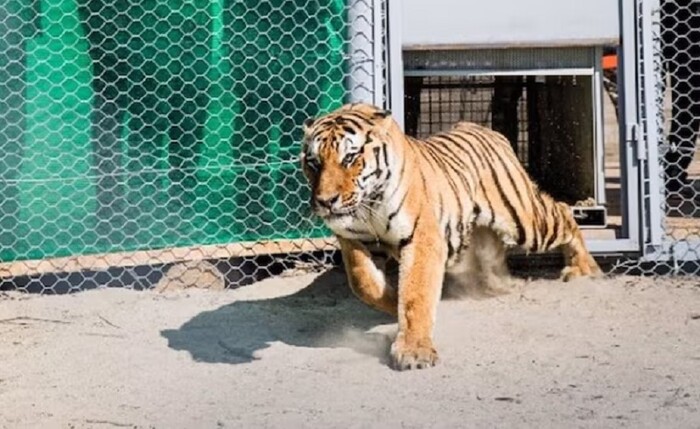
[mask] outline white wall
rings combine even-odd
[[[402,10],[402,44],[404,48],[414,48],[448,44],[467,47],[524,45],[529,46],[548,46],[605,44],[617,41],[619,30],[619,2],[627,0],[442,0],[397,0]]]

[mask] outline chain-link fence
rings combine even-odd
[[[619,265],[622,271],[660,274],[666,273],[685,274],[696,274],[700,272],[700,164],[695,151],[700,129],[700,3],[693,0],[635,0],[636,25],[637,93],[638,105],[631,107],[638,110],[641,140],[645,143],[641,187],[642,238],[642,256]],[[633,71],[627,73],[632,80],[635,76]]]
[[[333,245],[326,230],[309,214],[307,188],[299,167],[298,158],[302,121],[353,100],[372,101],[383,89],[381,60],[384,28],[380,1],[340,0],[312,1],[290,0],[190,0],[5,0],[0,7],[0,288],[57,293],[102,286],[163,287],[194,281],[216,287],[243,283],[279,272],[301,262],[323,262]]]
[[[302,121],[350,101],[386,102],[388,92],[387,8],[384,0],[264,0],[177,1],[173,0],[5,0],[0,8],[0,288],[55,293],[105,286],[145,287],[223,287],[244,284],[294,268],[317,267],[337,262],[334,240],[308,210],[308,191],[297,161]],[[697,0],[633,0],[635,68],[623,71],[635,92],[635,108],[643,146],[639,207],[627,207],[630,212],[640,211],[640,225],[639,254],[616,267],[624,271],[700,273],[700,162],[694,160],[700,124],[700,14]],[[617,83],[608,70],[606,88]]]

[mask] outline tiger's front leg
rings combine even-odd
[[[412,236],[404,242],[398,251],[400,256],[398,318],[398,332],[397,337],[391,348],[392,363],[395,369],[401,370],[432,367],[438,362],[438,355],[433,343],[433,331],[438,303],[440,299],[444,276],[447,253],[446,245],[442,239],[436,221],[419,219]]]
[[[338,237],[344,264],[350,287],[354,294],[362,301],[369,306],[393,316],[397,316],[397,300],[396,291],[387,283],[385,274],[375,264],[368,249],[362,243]]]

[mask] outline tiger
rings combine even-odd
[[[421,140],[405,135],[389,111],[367,103],[344,104],[329,113],[303,120],[303,136],[300,160],[303,173],[311,191],[311,209],[337,238],[350,289],[363,302],[398,319],[398,331],[390,349],[390,365],[399,371],[432,367],[440,361],[432,339],[437,309],[446,275],[456,273],[489,282],[507,280],[506,250],[515,246],[530,252],[543,252],[560,248],[566,264],[560,275],[563,281],[585,276],[597,276],[602,272],[586,246],[582,234],[568,205],[557,201],[539,189],[526,172],[505,136],[489,128],[470,122],[458,122],[448,131],[437,133]],[[371,249],[376,245],[398,262],[398,288],[389,284],[385,273],[374,261]]]

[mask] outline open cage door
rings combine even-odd
[[[576,43],[557,33],[548,41],[549,27],[543,34],[534,23],[531,32],[541,39],[530,44],[529,40],[513,40],[498,46],[472,44],[468,34],[462,42],[453,34],[478,30],[460,29],[451,32],[449,19],[432,19],[419,26],[411,24],[422,16],[419,9],[425,6],[416,1],[400,2],[389,0],[388,4],[389,52],[388,58],[389,105],[408,135],[420,137],[448,128],[460,120],[476,122],[499,130],[510,140],[520,160],[540,186],[555,197],[571,205],[592,252],[599,254],[639,253],[641,240],[639,189],[641,179],[639,165],[640,157],[636,109],[623,106],[636,106],[636,45],[635,22],[625,24],[625,0],[611,6],[608,2],[598,1],[594,6],[610,12],[606,20],[616,21],[601,30],[602,37],[595,35]],[[485,18],[478,36],[484,39],[508,37],[488,34],[498,29],[489,20],[508,21],[503,16]],[[604,72],[619,89],[611,88],[604,76],[603,51],[613,52],[620,66]],[[575,13],[558,6],[552,12],[566,15],[564,19],[576,19]],[[449,0],[443,0],[430,7],[440,9],[443,3],[459,8],[465,6]],[[542,2],[532,1],[533,7],[550,7]],[[588,11],[590,20],[597,19],[595,11]],[[520,7],[515,3],[511,9],[514,14]],[[470,16],[474,22],[481,18]]]
[[[586,216],[579,216],[579,223],[586,227],[606,228],[606,214],[604,204],[606,195],[596,187],[600,179],[594,160],[597,150],[595,95],[592,75],[503,75],[496,71],[486,74],[477,73],[433,74],[415,70],[405,77],[405,130],[407,134],[420,138],[449,129],[458,121],[473,122],[499,131],[509,140],[520,161],[540,187],[559,200],[565,201],[580,210],[587,210]]]

